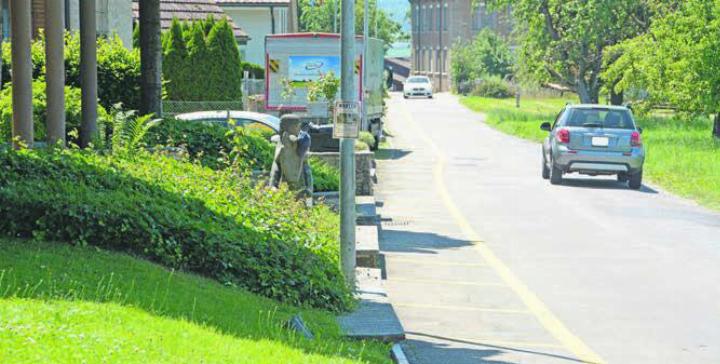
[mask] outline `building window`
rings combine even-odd
[[[431,4],[429,7],[429,21],[428,23],[429,31],[433,31],[434,29],[434,22],[433,24],[434,18],[435,10],[433,6]]]
[[[442,17],[441,19],[442,13],[442,9],[441,9],[439,4],[437,4],[436,9],[436,21],[435,19],[436,26],[436,30],[441,31],[442,29]]]
[[[418,32],[418,21],[419,7],[417,6],[416,5],[413,13],[411,26],[412,30],[412,32]]]
[[[449,10],[448,5],[446,2],[443,7],[442,22],[442,26],[443,30],[447,31],[448,29],[448,12]]]

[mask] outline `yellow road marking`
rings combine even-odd
[[[579,338],[572,333],[550,310],[494,253],[482,240],[455,204],[448,191],[443,176],[447,157],[422,129],[418,127],[405,107],[405,103],[400,102],[402,113],[423,140],[435,152],[437,159],[433,172],[436,188],[444,204],[453,218],[466,236],[488,264],[519,297],[534,316],[538,319],[542,326],[566,348],[584,362],[596,364],[604,363],[604,360]]]
[[[458,262],[438,261],[415,259],[395,258],[389,257],[388,261],[389,260],[393,262],[407,263],[411,263],[421,265],[451,266],[466,267],[487,267],[487,264],[477,263],[464,263]]]
[[[508,287],[503,283],[479,282],[461,281],[439,280],[412,279],[395,278],[390,278],[389,282],[411,283],[426,284],[433,284],[452,285],[475,286],[485,286]]]
[[[481,312],[494,313],[517,314],[531,314],[531,312],[527,310],[514,309],[492,308],[475,307],[467,306],[440,305],[430,304],[398,303],[394,302],[393,303],[394,306],[410,308],[429,309],[460,311]]]

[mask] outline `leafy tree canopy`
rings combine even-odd
[[[557,83],[577,92],[582,102],[597,102],[602,84],[600,77],[603,65],[604,50],[608,47],[643,33],[649,10],[646,1],[608,0],[488,0],[495,7],[512,6],[519,37],[519,69],[522,76],[545,83]]]
[[[338,0],[299,0],[300,14],[300,27],[301,31],[313,32],[334,32],[334,26],[336,23],[338,32],[341,30],[341,2]],[[392,19],[388,13],[381,9],[377,8],[377,0],[369,0],[370,17],[369,18],[369,36],[381,39],[385,42],[386,49],[395,41],[407,39],[408,35],[402,31],[401,24]],[[355,3],[355,30],[357,34],[363,34],[363,24],[364,4],[361,0]]]

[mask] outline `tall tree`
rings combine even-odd
[[[313,0],[299,0],[300,6],[300,31],[317,32],[333,32],[334,22],[337,21],[337,29],[341,28],[340,9],[341,5],[339,0],[327,0],[323,1]],[[376,0],[369,0],[369,16],[369,33],[371,37],[375,37],[383,40],[387,46],[398,40],[407,38],[407,35],[403,33],[401,25],[390,17],[384,10],[377,8],[376,4]],[[355,29],[357,34],[362,34],[363,30],[363,24],[364,4],[362,0],[355,3]]]
[[[557,83],[576,92],[583,103],[598,103],[602,84],[600,74],[602,70],[604,50],[608,47],[635,36],[643,31],[636,18],[644,16],[645,6],[644,1],[610,0],[489,0],[497,6],[512,6],[514,17],[519,28],[519,61],[521,74],[542,82]]]
[[[215,23],[207,38],[208,50],[210,57],[213,61],[214,67],[208,69],[207,80],[213,87],[216,91],[215,99],[219,101],[236,101],[241,99],[242,95],[242,90],[241,86],[242,82],[242,62],[233,30],[229,23],[225,18]]]
[[[615,62],[609,66],[603,77],[610,79],[619,79],[615,89],[619,91],[633,89],[644,90],[648,95],[647,99],[648,107],[661,103],[668,103],[683,111],[716,115],[712,134],[720,139],[720,58],[717,54],[720,50],[720,0],[687,0],[656,14],[647,33],[622,43],[609,50],[621,54]]]
[[[188,65],[188,52],[186,43],[184,38],[182,25],[178,19],[173,18],[170,29],[163,36],[163,68],[164,78],[167,82],[166,87],[167,94],[171,100],[184,100],[188,99],[187,91]]]
[[[143,115],[152,113],[158,116],[162,115],[162,105],[161,101],[162,93],[162,49],[161,34],[160,11],[160,0],[139,0],[139,24],[141,64],[141,104],[140,111]]]

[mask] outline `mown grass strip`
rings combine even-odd
[[[264,363],[389,363],[389,345],[369,342],[343,340],[333,314],[325,311],[295,307],[265,298],[194,275],[170,271],[154,264],[122,254],[108,252],[92,247],[76,247],[65,244],[20,240],[0,239],[0,318],[0,362],[98,363],[102,362],[213,363],[217,362]],[[299,312],[317,338],[311,341],[283,328],[283,323]]]

